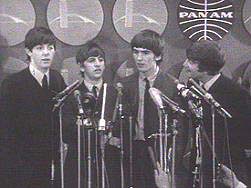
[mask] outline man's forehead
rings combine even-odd
[[[38,44],[33,47],[38,46],[54,46],[54,44],[48,43],[40,43],[42,44]]]
[[[153,52],[150,50],[145,48],[139,47],[133,47],[133,51],[134,50],[142,52]]]

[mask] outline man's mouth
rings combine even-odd
[[[103,70],[99,69],[94,70],[95,73],[99,73]]]
[[[48,58],[43,58],[42,61],[47,62],[51,60]]]
[[[143,67],[145,65],[142,63],[138,63],[137,64],[139,67]]]

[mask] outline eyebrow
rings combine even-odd
[[[144,52],[150,52],[152,50],[144,49],[139,49],[141,50],[133,48],[133,51]]]
[[[87,58],[87,60],[90,59],[91,60],[96,58],[100,58],[104,59],[104,57],[103,57],[99,55],[100,56],[91,56]]]

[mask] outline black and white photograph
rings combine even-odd
[[[251,187],[251,0],[0,0],[0,188],[246,188]]]

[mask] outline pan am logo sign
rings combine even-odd
[[[222,39],[225,34],[229,31],[233,23],[234,19],[234,9],[232,3],[228,0],[181,0],[178,9],[178,20],[179,26],[184,35],[193,41],[202,40],[200,39],[209,40],[218,40]]]

